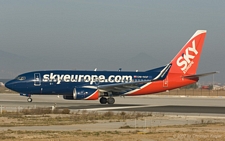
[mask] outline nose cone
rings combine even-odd
[[[8,81],[7,83],[6,81],[5,87],[9,89],[13,90],[13,85],[14,85],[12,81]]]
[[[8,81],[5,85],[5,87],[13,91],[20,93],[24,93],[24,89],[25,91],[27,89],[27,85],[26,87],[23,82],[15,80],[12,80]]]

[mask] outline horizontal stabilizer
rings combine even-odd
[[[211,75],[216,73],[220,73],[217,71],[215,72],[203,73],[203,74],[189,75],[183,77],[185,78],[192,79],[206,76]]]

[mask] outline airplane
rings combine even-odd
[[[14,79],[9,81],[4,86],[14,91],[20,93],[21,96],[28,96],[27,102],[32,102],[31,95],[62,95],[65,100],[99,100],[101,104],[114,104],[115,100],[114,97],[119,96],[135,96],[151,94],[162,92],[178,88],[195,83],[199,80],[200,77],[216,73],[217,72],[212,72],[200,74],[196,74],[196,73],[202,50],[204,41],[206,34],[206,30],[197,30],[194,34],[183,47],[173,59],[167,65],[150,70],[144,71],[122,71],[120,68],[119,71],[97,71],[97,68],[93,71],[71,70],[55,70],[35,71],[21,74]]]

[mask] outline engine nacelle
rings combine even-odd
[[[67,100],[97,100],[99,97],[100,93],[97,89],[85,88],[74,88],[73,93],[69,95],[63,95],[63,98]]]

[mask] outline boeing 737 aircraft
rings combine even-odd
[[[196,74],[196,73],[202,50],[204,41],[206,34],[206,30],[198,30],[190,39],[172,60],[170,63],[164,66],[143,72],[133,71],[86,71],[64,70],[59,70],[37,71],[25,73],[18,76],[14,79],[6,83],[5,86],[10,89],[19,93],[23,96],[28,96],[27,102],[32,102],[31,95],[63,95],[63,98],[67,100],[95,100],[100,99],[100,104],[114,104],[115,100],[113,97],[120,96],[132,96],[150,94],[166,91],[185,86],[194,83],[198,81],[200,77],[212,74],[217,72],[213,72],[201,74]]]

